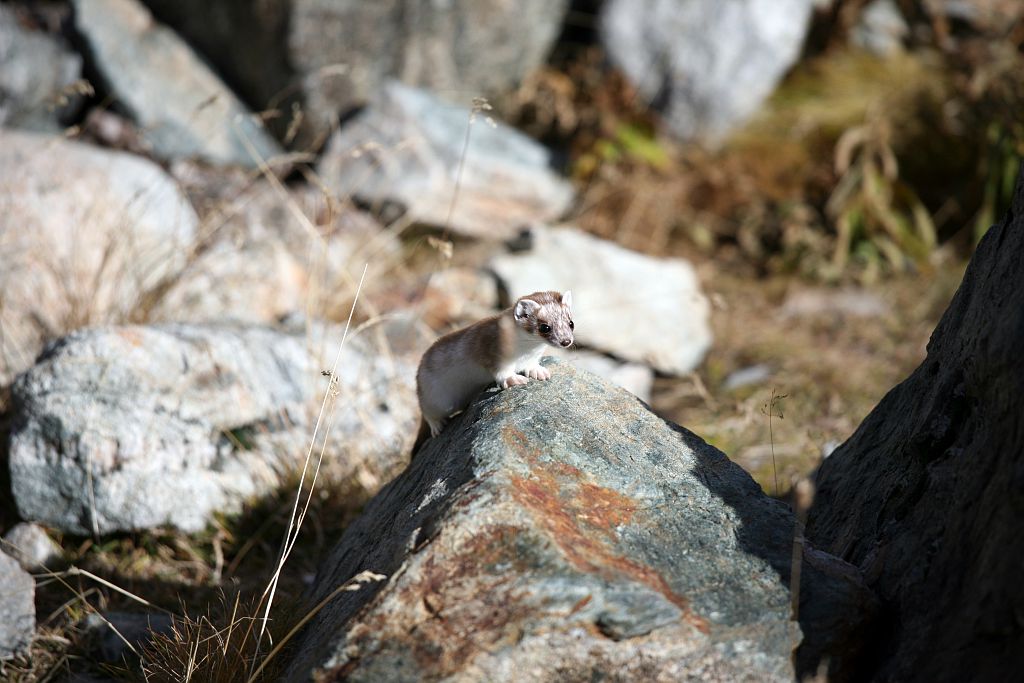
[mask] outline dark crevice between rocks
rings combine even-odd
[[[61,122],[66,126],[79,126],[85,123],[90,113],[95,110],[110,111],[131,121],[135,121],[132,112],[120,102],[98,69],[96,59],[89,42],[83,34],[77,30],[74,7],[69,6],[67,13],[62,23],[62,35],[68,43],[82,58],[81,78],[89,83],[93,91],[91,95],[82,97],[81,106],[77,107],[75,116]]]
[[[184,2],[180,0],[143,0],[156,20],[172,29],[253,112],[262,112],[268,109],[276,110],[280,114],[265,121],[265,126],[277,140],[283,140],[291,122],[293,106],[303,107],[304,103],[287,47],[287,39],[291,14],[288,0],[262,0],[258,4],[248,0],[218,0],[212,3]],[[230,46],[235,44],[249,46],[244,60]],[[246,37],[246,41],[231,42],[232,35]],[[199,11],[199,4],[208,4]]]
[[[20,520],[15,506],[10,474],[9,460],[10,440],[13,418],[11,413],[0,413],[0,533],[4,532]]]

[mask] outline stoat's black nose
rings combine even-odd
[[[563,347],[568,347],[572,344],[572,340],[569,340],[565,339],[560,342]]]

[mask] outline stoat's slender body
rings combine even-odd
[[[424,354],[417,373],[417,388],[422,417],[419,435],[413,449],[414,455],[426,438],[440,433],[450,416],[466,407],[473,397],[493,382],[503,389],[527,383],[527,377],[546,381],[552,374],[539,364],[547,346],[569,347],[573,342],[572,300],[570,291],[563,294],[556,292],[537,292],[520,298],[512,308],[441,337]]]

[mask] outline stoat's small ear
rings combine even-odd
[[[520,320],[528,316],[536,311],[540,308],[540,304],[530,299],[521,299],[516,304],[514,311],[514,315],[517,320]]]
[[[561,301],[563,305],[567,307],[571,310],[573,306],[572,299],[572,295],[571,290],[566,290],[561,296]]]

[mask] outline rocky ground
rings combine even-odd
[[[837,680],[904,675],[928,650],[893,624],[927,622],[928,595],[890,575],[908,568],[876,548],[921,550],[892,528],[909,512],[924,521],[951,479],[922,476],[918,459],[946,462],[955,439],[938,422],[991,435],[961,445],[970,454],[1017,443],[955,401],[922,413],[906,474],[900,448],[865,492],[844,476],[861,452],[883,457],[885,402],[837,452],[887,392],[926,360],[926,343],[964,276],[972,228],[942,231],[980,194],[977,216],[1010,207],[1004,176],[935,207],[895,170],[900,144],[860,104],[848,128],[811,107],[772,144],[773,172],[758,141],[786,110],[804,51],[907,68],[910,22],[928,23],[884,0],[847,10],[802,0],[781,3],[631,2],[458,2],[446,10],[395,0],[376,9],[310,0],[221,4],[128,0],[0,3],[0,677],[14,681],[150,680],[565,680],[785,680],[827,672]],[[552,360],[553,380],[517,391],[484,394],[410,465],[408,456],[418,419],[413,375],[421,353],[436,335],[499,310],[519,295],[541,289],[573,290],[578,347]],[[970,40],[940,27],[966,21],[972,40],[1023,18],[1012,3],[926,10],[936,41]],[[1013,287],[978,281],[976,265],[939,329],[953,339],[951,317],[984,320],[970,288],[990,287],[1004,316]],[[993,641],[995,675],[1019,631],[1000,611],[972,615]],[[942,385],[988,401],[984,362]],[[944,544],[925,585],[940,596],[952,551]],[[957,366],[956,344],[934,345],[925,365]],[[979,540],[977,570],[1004,576],[1005,565]],[[983,257],[1011,284],[1017,271],[991,244]],[[967,538],[976,518],[965,503],[947,521]],[[826,153],[793,161],[794,134]],[[900,388],[886,400],[912,403],[927,390]],[[944,647],[985,648],[951,630]],[[1006,582],[990,581],[978,600],[997,600]],[[1005,386],[989,402],[1006,423]],[[811,506],[819,466],[827,496]],[[1010,212],[998,235],[1020,236]],[[981,358],[994,347],[963,337]],[[1004,522],[998,500],[982,510]],[[1011,379],[1020,368],[998,353]],[[858,506],[844,523],[837,506]]]

